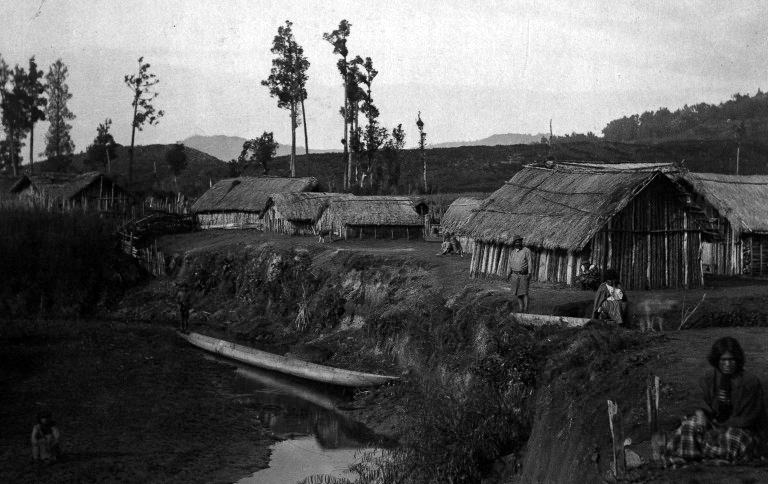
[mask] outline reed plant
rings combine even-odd
[[[3,228],[0,235],[0,313],[5,317],[46,317],[61,318],[78,317],[94,308],[104,290],[111,282],[119,278],[116,266],[117,246],[110,223],[94,215],[77,212],[63,212],[53,211],[46,207],[38,207],[5,201],[0,207],[0,224]]]

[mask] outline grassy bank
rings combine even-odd
[[[46,317],[65,318],[80,317],[94,310],[99,303],[105,303],[108,298],[138,274],[129,275],[125,270],[130,267],[118,250],[112,225],[96,215],[83,214],[78,212],[60,213],[28,209],[15,209],[5,205],[0,211],[0,225],[3,229],[0,239],[0,275],[0,312],[7,317]]]

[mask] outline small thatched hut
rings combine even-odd
[[[482,202],[482,199],[470,197],[460,197],[450,204],[442,218],[441,222],[442,234],[451,233],[457,237],[465,253],[472,253],[474,249],[474,240],[466,235],[463,230],[473,210],[478,209]]]
[[[265,230],[296,235],[311,235],[316,233],[316,224],[327,207],[332,201],[354,198],[352,194],[347,194],[316,192],[300,192],[296,193],[280,193],[272,194],[267,202],[263,217]]]
[[[591,260],[602,272],[610,268],[617,270],[625,287],[632,289],[653,289],[665,287],[693,287],[703,284],[700,255],[701,230],[681,201],[682,191],[658,170],[645,171],[582,168],[555,165],[552,169],[529,166],[520,171],[501,188],[488,197],[470,217],[462,231],[476,241],[470,270],[473,277],[505,276],[514,233],[522,235],[533,256],[532,278],[537,280],[573,284],[581,263]]]
[[[79,209],[87,211],[112,212],[122,212],[130,205],[131,197],[127,192],[113,181],[111,177],[102,173],[94,171],[81,174],[72,174],[48,173],[24,175],[11,187],[11,193],[15,194],[20,198],[34,204],[38,204],[47,208],[56,208],[64,210]]]
[[[202,228],[263,228],[263,222],[261,217],[266,206],[266,202],[273,193],[307,192],[315,190],[319,184],[314,177],[297,178],[277,177],[240,177],[220,180],[200,197],[192,206],[192,211],[197,217],[199,223]]]
[[[716,236],[704,240],[702,255],[705,270],[714,274],[768,276],[768,176],[760,175],[748,176],[685,172],[681,174],[676,180],[691,193],[691,202],[701,208],[716,228]]]
[[[400,238],[423,237],[424,231],[424,215],[428,209],[426,203],[419,203],[406,196],[356,196],[345,199],[335,200],[328,205],[317,223],[317,230],[330,230],[332,234],[345,238],[362,237],[385,238]]]

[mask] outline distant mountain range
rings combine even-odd
[[[184,145],[208,154],[226,162],[232,159],[237,159],[241,153],[243,144],[247,140],[241,137],[220,135],[210,136],[194,135],[182,141]],[[430,144],[428,148],[444,148],[468,146],[492,146],[503,145],[534,144],[539,143],[544,134],[531,135],[527,134],[508,133],[506,134],[495,134],[482,140],[449,142]],[[290,155],[291,148],[290,144],[280,144],[276,153],[276,157]],[[327,153],[340,152],[340,150],[315,150],[310,148],[310,153]],[[302,155],[305,151],[304,146],[297,146],[296,151],[297,155]]]
[[[194,135],[182,141],[184,145],[208,154],[226,162],[238,158],[247,139],[235,136],[228,136],[222,135],[208,136]],[[292,145],[280,143],[276,152],[276,157],[290,155]],[[305,147],[296,145],[296,155],[301,155],[305,153]],[[315,150],[310,148],[310,153],[324,153],[335,152],[335,150]]]
[[[540,142],[543,137],[548,137],[544,134],[529,135],[531,134],[506,133],[508,134],[495,134],[483,139],[472,141],[446,142],[429,145],[433,148],[448,148],[466,146],[487,146],[529,144],[535,144]]]

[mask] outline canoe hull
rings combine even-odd
[[[324,383],[344,386],[359,387],[373,386],[396,380],[397,377],[360,372],[330,367],[270,353],[234,343],[196,333],[184,334],[179,333],[181,337],[196,347],[254,366]]]
[[[524,313],[514,313],[510,316],[520,323],[534,326],[555,325],[567,327],[583,327],[592,320],[592,319],[571,317],[534,314]]]

